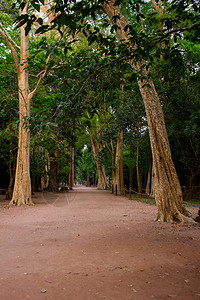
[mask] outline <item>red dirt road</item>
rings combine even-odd
[[[98,299],[115,300],[143,300],[152,299],[161,300],[165,299],[190,300],[200,299],[200,226],[167,224],[152,221],[156,213],[155,206],[127,200],[126,198],[113,196],[110,192],[98,192],[92,188],[90,192],[86,189],[64,194],[53,194],[47,193],[33,195],[33,201],[37,204],[32,207],[17,207],[7,208],[4,201],[0,203],[0,300],[20,300],[25,299],[38,300],[42,299],[69,300],[94,300]],[[193,215],[197,215],[197,208],[189,208]]]

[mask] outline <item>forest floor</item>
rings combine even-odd
[[[98,191],[93,188],[76,188],[73,192],[56,194],[50,193],[37,193],[33,196],[34,206],[30,207],[12,207],[8,209],[8,202],[0,201],[0,300],[20,300],[25,299],[38,300],[42,299],[69,300],[96,300],[100,299],[113,300],[143,300],[152,299],[161,300],[168,299],[187,300],[200,299],[200,225],[182,225],[153,222],[157,211],[155,206],[115,196],[107,191]],[[189,207],[190,212],[195,216],[197,215],[198,207]]]

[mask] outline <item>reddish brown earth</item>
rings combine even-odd
[[[138,300],[155,299],[159,300],[172,298],[180,300],[200,299],[200,236],[199,225],[183,225],[167,224],[153,221],[156,211],[155,206],[129,200],[123,197],[117,197],[108,192],[98,192],[94,189],[86,190],[63,194],[37,193],[32,197],[36,205],[32,207],[13,207],[8,209],[5,202],[1,202],[0,209],[0,228],[1,232],[0,245],[0,300],[17,300],[27,299],[38,300],[42,299],[71,300],[94,300],[98,299],[117,300],[133,299]],[[196,216],[198,208],[189,207],[192,214]]]

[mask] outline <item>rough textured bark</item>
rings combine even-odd
[[[39,78],[35,88],[30,92],[28,78],[29,80],[28,66],[29,48],[29,36],[25,34],[25,25],[20,27],[20,36],[21,42],[20,46],[11,38],[0,21],[0,34],[2,38],[12,53],[16,68],[18,78],[19,98],[19,123],[18,144],[17,167],[16,165],[15,181],[13,195],[10,205],[14,204],[19,205],[25,204],[32,205],[31,196],[30,168],[30,144],[29,146],[30,135],[28,127],[28,123],[27,119],[30,114],[30,106],[31,100],[38,90],[43,80],[46,76],[50,70],[49,66],[49,62],[52,55],[52,51],[49,55],[46,61],[45,69],[34,77]],[[20,11],[20,14],[28,14],[28,7],[29,3],[26,4],[22,11]],[[20,50],[20,61],[19,63],[17,50]],[[58,66],[54,66],[51,70],[59,67]]]
[[[70,149],[70,166],[69,181],[69,189],[72,190],[74,185],[74,147],[71,146]]]
[[[148,195],[150,195],[150,191],[151,181],[151,177],[152,165],[150,161],[150,163],[147,177],[146,189],[145,193]]]
[[[141,72],[144,78],[143,81],[138,76],[137,78],[139,87],[145,107],[148,124],[153,158],[155,170],[155,196],[157,207],[157,215],[156,220],[165,221],[193,221],[189,218],[189,214],[184,207],[182,193],[178,177],[173,163],[165,125],[164,117],[160,101],[152,80],[149,76],[149,72],[145,66],[145,62],[138,62],[131,59],[130,62],[136,73]],[[111,0],[103,3],[103,9],[108,16],[112,23],[114,23],[113,17],[117,15],[121,18],[115,20],[118,27],[116,33],[119,39],[123,42],[129,44],[130,49],[134,50],[138,46],[135,44],[130,45],[129,41],[129,32],[124,30],[125,27],[129,25],[128,20],[123,17],[120,8],[114,5],[116,0]]]
[[[29,88],[28,79],[29,75],[28,73],[29,41],[29,37],[25,35],[24,25],[21,28],[21,36],[20,57],[20,61],[18,73],[19,100],[19,126],[18,147],[17,164],[16,168],[14,189],[12,199],[10,204],[15,204],[19,205],[26,204],[30,205],[33,204],[31,198],[31,193],[30,170],[30,146],[29,142],[30,138],[30,134],[26,118],[30,116],[30,107]],[[22,13],[27,13],[28,9],[26,5]]]
[[[155,175],[154,166],[154,162],[152,165],[152,171],[151,175],[152,173],[151,178],[151,186],[150,197],[155,197]]]

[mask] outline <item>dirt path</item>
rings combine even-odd
[[[3,202],[0,206],[0,247],[0,300],[19,300],[25,299],[38,300],[43,299],[68,300],[94,300],[98,299],[117,300],[175,299],[180,300],[200,299],[200,235],[199,226],[185,226],[159,223],[153,221],[156,211],[154,206],[128,200],[122,197],[116,197],[107,192],[98,192],[94,190],[80,189],[71,193],[61,194],[53,194],[47,193],[34,195],[33,200],[37,205],[30,207],[15,207],[8,209]],[[198,208],[190,208],[191,212],[195,215]]]

